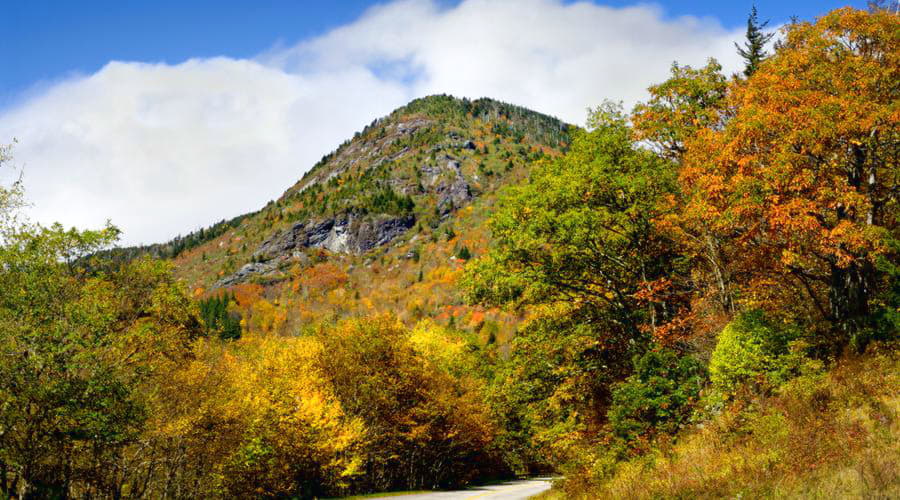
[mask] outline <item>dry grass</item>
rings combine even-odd
[[[565,500],[568,498],[565,492],[559,489],[553,488],[537,495],[530,497],[529,500]]]
[[[570,492],[574,498],[711,498],[732,497],[755,498],[900,498],[900,358],[893,350],[882,347],[861,357],[845,360],[829,372],[801,377],[784,386],[778,395],[751,402],[741,408],[733,408],[685,436],[673,447],[621,465],[612,478],[588,493],[581,491]]]

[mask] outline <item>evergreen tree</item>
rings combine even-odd
[[[744,75],[748,77],[752,75],[758,68],[760,63],[767,57],[765,46],[772,38],[775,34],[762,32],[768,22],[759,23],[757,15],[757,10],[754,4],[747,21],[746,41],[743,47],[735,43],[738,52],[745,61],[745,66]]]
[[[209,334],[217,334],[222,340],[235,340],[241,337],[241,328],[239,315],[227,311],[229,303],[235,301],[233,294],[226,293],[218,296],[207,299],[200,302],[200,313]]]

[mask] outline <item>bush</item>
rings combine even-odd
[[[726,395],[733,395],[740,387],[752,382],[767,385],[777,385],[789,378],[797,359],[796,353],[791,354],[790,344],[799,336],[796,328],[785,325],[777,325],[766,319],[761,311],[751,311],[740,315],[727,325],[720,334],[709,364],[711,383],[716,390]]]
[[[614,435],[630,443],[649,438],[659,433],[671,433],[677,430],[690,416],[693,405],[697,400],[705,378],[705,371],[698,361],[690,357],[681,357],[671,350],[662,349],[650,351],[634,359],[634,374],[614,388],[608,416]]]

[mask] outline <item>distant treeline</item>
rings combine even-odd
[[[184,236],[179,235],[167,242],[152,244],[108,249],[101,252],[95,256],[107,258],[116,263],[124,263],[146,255],[158,258],[167,259],[176,258],[183,252],[197,247],[224,234],[229,230],[236,228],[247,218],[256,214],[258,212],[251,212],[226,220],[224,219],[208,227],[191,232]]]

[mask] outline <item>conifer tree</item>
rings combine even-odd
[[[759,24],[757,10],[754,4],[748,17],[747,23],[746,40],[743,47],[735,43],[738,52],[745,61],[744,75],[748,77],[752,75],[758,68],[760,63],[767,57],[765,46],[772,38],[775,35],[771,33],[764,33],[763,30],[768,23],[768,21]]]

